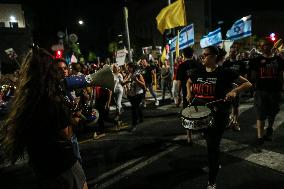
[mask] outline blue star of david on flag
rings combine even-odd
[[[200,41],[200,44],[201,48],[204,48],[208,46],[216,45],[222,42],[222,39],[221,28],[216,29],[215,31],[209,32],[209,34],[205,36],[204,35]]]
[[[228,30],[226,36],[228,40],[235,40],[239,39],[252,35],[251,22],[252,24],[251,15],[248,16],[244,17],[238,20],[232,25],[231,29]]]
[[[179,49],[181,50],[189,46],[194,44],[194,29],[193,24],[192,24],[185,27],[180,30],[179,39]],[[174,52],[175,51],[177,36],[176,36],[170,40],[170,51]]]

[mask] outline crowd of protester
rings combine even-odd
[[[0,95],[1,113],[12,99],[12,106],[7,117],[5,136],[2,140],[7,144],[9,154],[14,163],[27,150],[34,169],[39,179],[39,186],[52,188],[60,182],[75,188],[87,188],[85,175],[81,166],[83,161],[80,154],[77,136],[79,130],[91,129],[93,133],[93,138],[98,139],[104,136],[106,132],[105,121],[109,119],[109,110],[112,104],[115,108],[114,124],[118,130],[122,126],[124,109],[123,100],[129,101],[131,105],[131,122],[128,128],[129,132],[135,132],[138,125],[144,121],[143,112],[147,105],[145,97],[148,91],[154,99],[153,106],[159,106],[160,102],[157,95],[157,90],[161,90],[161,100],[165,101],[167,91],[175,107],[185,108],[192,104],[193,99],[200,99],[199,103],[204,101],[208,102],[221,98],[225,100],[224,104],[216,106],[215,123],[216,127],[204,131],[204,136],[207,142],[209,167],[208,188],[216,188],[216,178],[219,167],[219,146],[225,128],[229,127],[236,131],[240,131],[241,127],[239,120],[239,107],[241,95],[246,95],[253,99],[257,114],[256,123],[256,152],[264,142],[272,140],[274,119],[279,111],[281,95],[283,88],[284,53],[274,49],[271,42],[264,40],[258,49],[254,48],[249,51],[240,52],[238,47],[233,45],[228,53],[221,48],[211,46],[205,48],[200,56],[195,55],[193,47],[189,47],[183,50],[183,56],[176,57],[172,68],[168,59],[163,62],[159,59],[148,60],[148,56],[143,56],[137,61],[119,65],[115,63],[109,65],[103,62],[89,64],[77,63],[67,64],[64,59],[53,60],[47,51],[40,49],[32,49],[22,64],[20,71],[16,71],[1,88]],[[114,82],[114,88],[112,89],[101,86],[91,86],[70,90],[61,89],[60,81],[65,78],[71,76],[89,75],[100,71],[105,65],[111,66]],[[216,90],[211,94],[203,94],[204,92],[193,87],[213,80],[215,79]],[[187,129],[187,141],[192,145],[192,131]],[[52,161],[52,166],[42,166],[41,161]],[[57,159],[60,155],[69,157],[67,163],[61,158]],[[43,135],[39,135],[39,128],[46,131]],[[264,132],[266,118],[269,124]],[[38,151],[44,146],[49,150]],[[36,141],[43,141],[35,145]],[[36,125],[41,125],[38,129]]]

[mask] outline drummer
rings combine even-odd
[[[213,46],[209,46],[203,49],[202,60],[203,67],[199,69],[194,71],[190,76],[187,82],[187,100],[193,104],[191,105],[205,105],[205,103],[212,102],[221,99],[225,100],[213,103],[209,106],[215,111],[214,116],[214,126],[204,129],[204,135],[207,145],[208,157],[209,169],[208,184],[207,189],[216,189],[216,179],[219,167],[220,142],[224,131],[229,119],[230,111],[230,101],[234,99],[239,92],[246,90],[251,88],[252,84],[245,78],[232,71],[228,70],[224,70],[221,66],[218,66],[219,58],[219,51],[217,47]],[[231,90],[232,83],[237,83],[239,86]]]

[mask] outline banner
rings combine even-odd
[[[251,15],[244,17],[238,20],[232,25],[231,29],[228,30],[226,36],[228,40],[235,40],[239,39],[252,35],[252,30],[251,26],[252,22],[251,19]]]
[[[16,59],[18,56],[14,50],[13,48],[8,48],[10,49],[6,49],[5,52],[8,56],[10,59]]]
[[[221,28],[216,29],[215,31],[209,32],[209,34],[205,36],[204,35],[200,41],[200,44],[201,48],[206,48],[204,47],[216,45],[222,42],[222,39]]]
[[[194,28],[193,24],[192,24],[183,28],[179,33],[179,50],[181,50],[189,46],[194,44]],[[170,40],[170,51],[174,52],[176,49],[176,41],[178,37],[176,36]]]
[[[118,65],[119,66],[126,64],[125,63],[126,56],[128,52],[126,49],[120,49],[122,50],[118,50],[116,53],[116,62]]]

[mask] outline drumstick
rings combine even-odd
[[[219,102],[223,101],[224,103],[224,99],[220,99],[218,100],[214,100],[216,101],[209,102],[205,104],[206,106]]]
[[[190,103],[189,102],[188,107],[192,105],[191,104],[195,101],[196,98],[194,97]]]

